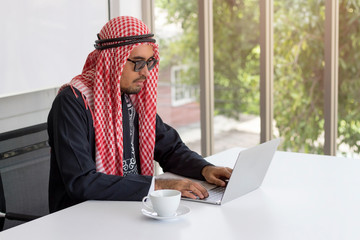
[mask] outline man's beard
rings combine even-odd
[[[121,88],[121,92],[124,93],[129,94],[127,95],[132,94],[137,94],[141,91],[142,87],[138,86],[131,86],[127,88]],[[136,79],[132,82],[135,83],[140,80],[146,80],[146,77],[141,77]]]
[[[121,88],[121,92],[124,93],[129,94],[127,95],[132,94],[136,94],[140,92],[142,88],[140,87],[130,87],[128,88]]]

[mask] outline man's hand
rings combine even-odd
[[[173,189],[177,190],[181,192],[182,196],[194,199],[198,198],[197,197],[197,196],[201,199],[208,197],[208,193],[206,189],[200,184],[192,181],[188,179],[155,179],[155,190],[164,189]]]
[[[229,179],[232,173],[232,169],[227,167],[222,167],[212,166],[211,165],[204,167],[202,170],[202,174],[206,180],[208,182],[214,184],[218,186],[222,186],[222,187],[226,186],[226,184],[225,180]]]

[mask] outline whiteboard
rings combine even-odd
[[[108,0],[102,0],[30,0],[1,0],[0,15],[0,97],[56,87],[68,82],[75,76],[80,74],[88,54],[94,50],[93,44],[96,39],[96,35],[108,20]]]

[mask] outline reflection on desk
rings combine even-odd
[[[360,229],[357,225],[360,221],[360,160],[335,157],[306,154],[283,152],[277,151],[263,184],[260,188],[240,198],[221,206],[181,201],[190,208],[191,212],[182,218],[166,221],[160,221],[146,217],[141,212],[142,202],[96,201],[88,201],[0,233],[0,238],[5,240],[16,239],[98,239],[175,239],[277,239],[317,239],[360,239]],[[215,164],[232,167],[239,152],[237,148],[214,155],[207,159]]]

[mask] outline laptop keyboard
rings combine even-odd
[[[206,199],[206,201],[213,201],[215,202],[221,200],[225,190],[225,187],[221,187],[219,186],[212,189],[209,189],[208,191],[209,195]]]
[[[214,187],[207,190],[209,194],[209,195],[207,198],[201,199],[197,196],[197,198],[195,199],[188,198],[186,197],[182,197],[182,199],[190,201],[196,201],[208,203],[217,204],[221,204],[221,201],[226,188],[227,187],[223,187],[217,186],[218,187]]]

